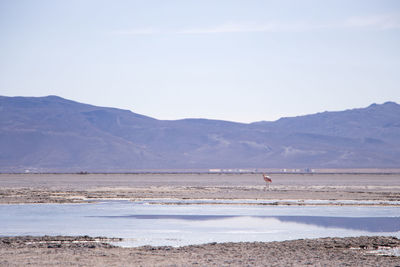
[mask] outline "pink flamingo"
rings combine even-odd
[[[269,188],[270,183],[272,183],[272,179],[264,173],[263,172],[263,176],[265,183],[266,181],[266,188],[270,189]],[[264,189],[265,191],[265,188]]]

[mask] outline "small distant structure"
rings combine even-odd
[[[269,188],[270,183],[272,183],[272,179],[267,175],[264,173],[263,174],[263,178],[266,183],[266,188],[265,186],[264,191],[267,187],[269,190],[270,186]]]

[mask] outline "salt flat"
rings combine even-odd
[[[236,205],[240,203],[259,205],[331,205],[336,205],[339,210],[344,205],[379,206],[397,206],[400,199],[400,174],[279,174],[271,175],[273,181],[269,189],[265,189],[264,182],[260,174],[0,174],[0,204],[19,203],[75,203],[94,201],[101,199],[121,199],[139,202],[144,201],[166,205],[170,202],[179,201],[187,203],[191,201],[211,204],[226,203]],[[254,266],[266,265],[283,266],[294,265],[299,266],[318,265],[341,266],[345,265],[360,266],[395,266],[399,261],[398,256],[381,251],[398,251],[400,241],[394,237],[365,237],[308,239],[277,242],[235,242],[188,246],[178,248],[164,247],[119,248],[106,245],[80,243],[81,237],[67,237],[75,243],[63,243],[64,237],[51,237],[51,242],[43,241],[43,237],[21,237],[13,238],[0,237],[0,265],[17,266],[29,264],[33,266],[43,266],[44,263],[54,265],[61,264],[101,266],[139,266],[177,266],[200,265],[237,266],[247,265]],[[212,206],[206,204],[205,209]]]
[[[154,174],[0,174],[0,203],[67,203],[82,202],[94,199],[128,199],[133,200],[146,199],[236,199],[278,200],[287,205],[286,200],[300,200],[302,204],[308,204],[303,200],[326,200],[385,201],[400,201],[400,174],[275,174],[271,175],[273,181],[267,190],[261,174],[202,174],[196,173],[164,174],[156,173]],[[339,205],[344,203],[338,202]]]

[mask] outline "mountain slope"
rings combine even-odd
[[[54,96],[42,97],[0,97],[0,167],[2,171],[19,171],[27,169],[36,169],[46,171],[122,171],[140,169],[217,168],[303,168],[307,167],[322,168],[400,167],[400,105],[390,102],[380,105],[374,104],[366,108],[349,110],[338,112],[327,112],[291,118],[283,118],[274,122],[259,122],[248,124],[202,119],[188,119],[172,121],[163,121],[119,109],[100,107],[79,103]]]

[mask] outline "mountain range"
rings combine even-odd
[[[130,171],[146,169],[200,169],[223,168],[400,168],[400,106],[396,103],[373,104],[368,107],[335,112],[324,112],[310,115],[286,118],[270,122],[265,121],[246,124],[217,120],[200,119],[160,120],[120,109],[95,106],[76,102],[56,96],[38,97],[10,97],[0,96],[0,172],[8,172],[28,170],[51,171]]]

